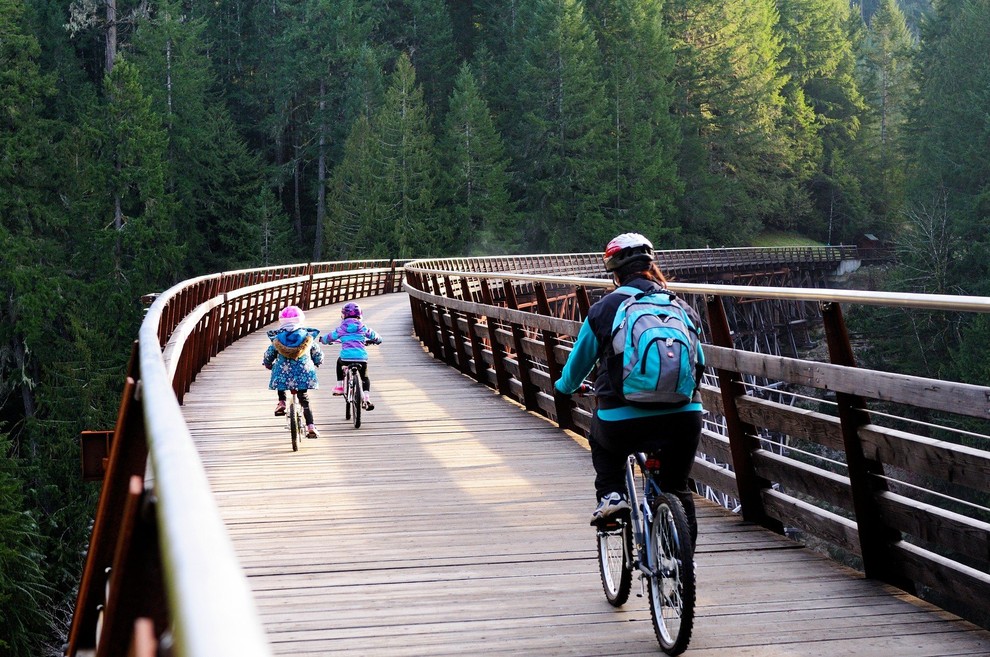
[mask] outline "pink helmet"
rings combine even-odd
[[[653,258],[653,244],[644,236],[637,233],[624,233],[612,239],[606,247],[603,257],[606,271],[611,272],[633,262],[650,262]]]
[[[363,315],[360,307],[357,303],[349,302],[343,306],[341,313],[343,318],[359,318]]]
[[[279,328],[298,328],[305,323],[305,313],[297,306],[291,305],[282,309],[279,315]]]

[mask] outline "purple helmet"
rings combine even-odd
[[[359,318],[363,315],[360,307],[357,303],[349,302],[342,308],[341,314],[343,318]]]

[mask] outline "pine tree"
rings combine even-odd
[[[896,0],[882,0],[871,19],[862,48],[862,67],[863,89],[872,111],[866,122],[866,136],[870,144],[868,176],[877,190],[875,194],[878,200],[876,211],[890,221],[897,221],[903,208],[906,164],[902,138],[907,117],[907,107],[914,92],[912,88],[911,63],[916,51],[914,40]]]
[[[857,135],[865,106],[855,76],[855,59],[849,25],[849,6],[845,0],[782,0],[777,4],[780,9],[780,30],[783,36],[782,71],[787,80],[782,93],[786,100],[782,127],[790,139],[788,169],[794,176],[794,209],[789,215],[775,218],[774,226],[791,230],[799,225],[806,235],[818,237],[845,233],[839,228],[859,220],[853,215],[861,204],[858,183],[842,174],[843,153],[849,151]]]
[[[421,88],[416,84],[415,73],[409,57],[402,53],[399,57],[385,93],[383,103],[371,121],[359,116],[345,146],[344,160],[336,172],[333,187],[332,236],[330,240],[338,251],[358,257],[416,257],[443,253],[449,248],[451,236],[437,205],[437,173],[434,145]]]
[[[518,182],[522,208],[528,216],[527,241],[530,248],[563,252],[596,250],[611,237],[612,229],[601,210],[607,199],[604,187],[605,172],[610,170],[611,153],[606,140],[607,113],[597,43],[579,3],[575,0],[539,0],[528,22],[524,48],[524,76],[519,95],[520,106],[523,111],[519,140],[513,144],[514,165],[520,176]]]
[[[185,20],[176,6],[166,2],[140,24],[131,46],[134,53],[130,59],[140,69],[142,86],[151,95],[154,112],[162,118],[168,142],[168,163],[166,187],[182,210],[176,213],[175,230],[188,255],[184,262],[184,274],[191,275],[233,269],[250,265],[238,243],[238,236],[251,228],[245,224],[247,204],[256,196],[261,174],[260,162],[248,151],[220,97],[214,91],[215,83],[207,53],[204,22]]]
[[[677,174],[675,159],[680,140],[679,128],[670,112],[674,92],[667,80],[673,68],[672,49],[662,27],[662,3],[657,0],[597,0],[588,4],[589,12],[594,18],[602,56],[608,98],[612,168],[607,174],[607,184],[610,191],[607,212],[615,233],[634,231],[663,238],[668,248],[672,248],[678,231],[673,215],[675,198],[684,190]]]
[[[440,151],[442,155],[443,190],[450,219],[451,247],[458,253],[485,255],[517,251],[519,244],[513,241],[520,232],[508,194],[507,160],[502,142],[494,127],[487,105],[482,97],[469,66],[464,64],[455,82]]]
[[[446,103],[459,67],[451,16],[444,0],[399,0],[385,4],[387,8],[381,24],[381,39],[397,51],[408,55],[417,74],[417,79],[422,89],[428,113],[432,121],[440,122],[446,109]]]
[[[781,41],[776,29],[779,14],[772,0],[730,0],[718,4],[700,0],[671,0],[664,5],[664,14],[672,40],[676,59],[673,77],[676,91],[674,110],[681,118],[684,138],[678,164],[688,192],[679,200],[682,228],[700,243],[715,246],[743,244],[762,228],[765,219],[782,216],[788,209],[787,143],[780,130],[784,104],[782,90],[786,80],[780,70]]]

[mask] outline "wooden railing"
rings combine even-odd
[[[674,283],[671,288],[693,301],[705,317],[706,353],[710,367],[702,392],[709,414],[693,476],[699,489],[738,506],[743,518],[766,527],[832,546],[861,566],[867,575],[931,599],[963,616],[985,624],[990,588],[990,438],[986,431],[990,417],[990,387],[857,368],[841,308],[860,304],[954,312],[990,312],[990,298],[852,292],[837,290],[776,288]],[[592,409],[590,400],[563,398],[552,390],[592,300],[613,286],[600,278],[600,259],[579,257],[559,269],[571,277],[533,274],[548,271],[522,259],[521,273],[510,273],[501,259],[419,260],[406,265],[406,278],[416,333],[434,356],[564,427],[587,435]],[[761,300],[819,303],[829,363],[739,350],[724,307],[728,301],[751,303]],[[983,429],[955,430],[967,417]],[[585,277],[574,277],[586,263]]]
[[[391,261],[350,261],[230,272],[186,281],[157,296],[145,317],[131,358],[115,430],[84,435],[84,476],[104,481],[73,617],[66,655],[127,656],[151,657],[156,655],[261,657],[271,654],[251,594],[213,500],[206,476],[178,406],[197,374],[210,359],[239,338],[276,321],[279,310],[290,303],[307,309],[365,296],[400,291],[403,270]]]

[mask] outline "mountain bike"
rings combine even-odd
[[[630,509],[597,522],[597,543],[601,579],[605,596],[611,605],[619,607],[627,601],[631,588],[633,570],[638,570],[642,586],[649,599],[654,632],[662,650],[669,655],[678,655],[688,647],[693,627],[696,597],[695,565],[688,521],[682,504],[676,496],[662,491],[657,483],[660,461],[655,454],[634,453],[626,459],[626,485]]]
[[[292,449],[295,453],[298,449],[306,432],[301,405],[297,402],[296,390],[290,390],[291,396],[285,417],[286,417],[286,424],[290,433]]]

